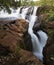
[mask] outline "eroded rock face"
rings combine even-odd
[[[25,32],[23,38],[24,36],[24,41],[26,49],[25,47],[25,49],[31,51],[32,51],[32,43],[31,36],[27,33],[29,32]]]
[[[47,15],[40,15],[34,25],[33,28],[34,33],[37,34],[37,31],[40,30],[41,30],[47,33],[48,34],[54,31],[54,21],[52,21],[46,22],[47,17],[48,19]]]
[[[44,61],[45,65],[54,65],[54,33],[52,33],[51,37],[50,35],[47,41],[47,43],[45,47],[44,48],[43,53],[44,57]]]
[[[54,21],[50,21],[52,22],[42,22],[41,25],[41,29],[49,35],[53,34],[51,33],[54,32]]]
[[[19,52],[19,57],[17,57],[17,56],[11,59],[7,62],[6,61],[5,65],[43,65],[31,52],[21,49]]]
[[[6,49],[7,51],[8,53],[8,51],[13,52],[15,52],[17,45],[18,45],[22,42],[24,44],[23,40],[23,36],[24,34],[28,29],[28,24],[25,20],[21,19],[17,19],[19,20],[8,22],[9,21],[5,21],[9,23],[3,24],[3,21],[0,25],[0,46],[1,46],[0,49],[1,49],[1,47],[3,47],[2,49]],[[5,51],[3,53],[3,50],[0,54],[2,55]],[[1,50],[0,50],[0,51],[1,51]]]
[[[39,34],[38,36],[37,31],[41,30],[42,29],[41,24],[41,18],[39,17],[37,17],[37,19],[33,27],[33,31],[35,35],[36,34],[39,38]]]

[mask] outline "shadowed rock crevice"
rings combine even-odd
[[[49,37],[47,41],[47,43],[43,50],[44,60],[44,64],[46,65],[50,64],[48,65],[54,65],[54,33],[52,33]]]

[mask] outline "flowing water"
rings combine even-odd
[[[43,60],[43,54],[42,53],[44,45],[45,46],[47,39],[48,38],[46,33],[41,30],[37,32],[40,37],[40,41],[38,38],[33,32],[33,28],[34,24],[37,19],[37,15],[36,17],[35,15],[37,11],[38,7],[34,7],[34,9],[33,13],[30,17],[29,27],[28,31],[31,36],[32,40],[33,49],[33,53],[36,57],[37,55],[37,59],[38,57],[42,62]]]
[[[12,20],[21,19],[21,18],[26,20],[30,23],[29,24],[28,32],[31,36],[33,48],[33,53],[36,57],[42,61],[43,61],[43,53],[42,55],[43,48],[45,45],[48,37],[46,33],[41,30],[37,31],[37,34],[39,35],[40,39],[40,41],[37,35],[34,34],[33,31],[33,27],[35,23],[37,20],[38,15],[37,17],[36,15],[38,7],[37,6],[31,7],[32,6],[28,7],[22,8],[21,14],[20,11],[21,7],[16,10],[10,10],[13,12],[11,14],[5,13],[2,11],[0,13],[1,17],[0,15],[0,19],[2,19],[3,21],[3,17],[5,21],[5,17],[7,21],[8,18],[8,20]],[[29,14],[28,15],[28,13],[29,13]]]

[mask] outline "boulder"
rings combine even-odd
[[[52,33],[49,37],[47,41],[47,43],[43,50],[44,60],[44,64],[47,65],[54,65],[54,33]]]
[[[4,64],[6,65],[43,65],[42,62],[41,62],[32,54],[33,53],[22,49],[21,49],[18,54],[19,57],[17,57],[17,56],[11,59]]]
[[[9,21],[11,22],[7,21],[4,21],[9,23],[4,23],[3,25],[4,20],[2,23],[1,21],[0,28],[0,47],[1,45],[0,50],[2,47],[2,49],[6,49],[6,50],[11,52],[15,52],[16,50],[17,44],[18,46],[21,42],[23,44],[24,43],[23,40],[24,36],[23,38],[25,32],[28,30],[28,22],[26,22],[26,21],[22,19],[19,19],[15,21]],[[2,50],[1,50],[0,51],[2,51],[1,54],[1,55],[4,54]],[[20,47],[20,46],[19,45],[19,47]]]

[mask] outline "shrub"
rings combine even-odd
[[[54,21],[54,12],[53,11],[49,11],[48,16],[48,21]]]

